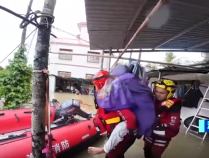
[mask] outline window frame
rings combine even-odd
[[[86,74],[85,77],[85,79],[93,79],[94,74],[93,76],[93,74]],[[92,78],[87,78],[87,75],[91,75],[92,77]]]
[[[94,63],[99,64],[100,62],[100,57],[93,56],[87,56],[87,62],[92,63]],[[87,54],[92,54],[101,55],[99,54],[101,53],[97,52],[88,51]],[[98,58],[98,63],[97,61],[93,61],[89,60],[89,57],[91,57],[96,58],[94,57]]]
[[[60,77],[67,78],[71,78],[72,77],[71,74],[72,76],[71,72],[63,71],[58,71],[58,76]],[[70,77],[64,77],[60,75],[59,74],[59,73],[63,73],[70,74]]]
[[[60,48],[59,51],[60,51],[59,54],[59,59],[62,60],[72,61],[72,54],[68,54],[67,52],[73,52],[73,50],[71,49],[66,49]],[[60,57],[63,55],[66,55],[70,57],[70,59],[65,59]],[[66,52],[66,53],[65,54],[65,52]]]

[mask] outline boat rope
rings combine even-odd
[[[54,151],[53,153],[52,144],[52,139],[53,137],[51,131],[50,115],[50,109],[49,94],[49,79],[48,70],[46,69],[41,70],[43,71],[37,70],[36,69],[36,73],[37,71],[39,72],[43,72],[45,74],[46,80],[46,101],[45,116],[45,123],[47,127],[47,143],[48,143],[45,149],[44,148],[42,152],[46,154],[47,158],[56,158]]]

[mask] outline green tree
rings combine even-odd
[[[3,70],[5,69],[1,66],[0,67],[0,71]]]
[[[25,46],[23,46],[14,54],[14,59],[9,61],[9,64],[4,70],[0,71],[0,97],[2,97],[6,100],[4,108],[7,109],[11,109],[20,107],[20,105],[30,100],[32,95],[31,78],[32,80],[32,67],[27,65],[27,59],[25,55],[26,50]]]
[[[145,65],[145,68],[149,70],[155,70],[159,67],[157,65],[152,63],[149,63]]]
[[[176,57],[172,52],[168,52],[170,53],[166,53],[165,62],[170,63],[172,63]]]

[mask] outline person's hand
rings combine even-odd
[[[48,74],[50,72],[45,68],[41,71],[45,74]]]
[[[162,105],[162,106],[166,106],[167,108],[171,108],[169,107],[173,106],[174,102],[171,100],[167,100],[163,102]]]
[[[97,155],[100,154],[105,153],[104,149],[103,148],[93,147],[88,147],[88,153],[93,155]]]

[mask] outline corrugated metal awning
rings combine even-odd
[[[147,48],[152,49],[181,49],[195,51],[209,51],[209,0],[172,0],[167,4],[167,8],[169,8],[169,17],[165,24],[158,29],[154,29],[147,26],[138,36],[130,46],[129,48],[134,49],[143,49]],[[119,49],[124,48],[135,32],[145,19],[147,15],[156,4],[159,0],[103,0],[105,1],[97,0],[85,0],[87,21],[87,25],[89,33],[90,47],[92,50],[100,48],[105,49],[109,49],[110,47],[113,49]]]

